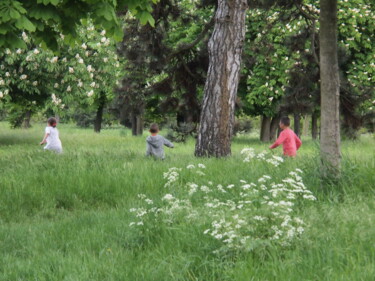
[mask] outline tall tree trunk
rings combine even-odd
[[[219,157],[226,156],[231,154],[231,140],[233,132],[234,122],[234,111],[238,85],[242,51],[245,37],[245,19],[247,7],[247,0],[218,0],[218,5],[215,18],[215,26],[211,37],[208,44],[209,56],[209,67],[204,92],[202,111],[200,121],[200,126],[195,151],[195,156],[212,156]]]
[[[317,112],[313,112],[312,117],[312,125],[311,129],[312,137],[315,141],[316,140],[318,136],[318,114]]]
[[[300,137],[301,133],[300,135],[300,115],[299,113],[295,113],[294,116],[294,131],[296,135]]]
[[[99,98],[98,106],[94,123],[94,130],[96,133],[100,133],[102,124],[103,117],[103,113],[106,102],[106,97],[104,93],[101,93],[101,95]]]
[[[273,116],[270,126],[270,141],[275,141],[277,137],[277,131],[279,127],[280,117],[281,116],[275,116],[274,118]]]
[[[263,142],[269,142],[270,140],[270,132],[271,118],[266,116],[262,116],[261,120],[261,124],[260,139]]]
[[[320,69],[321,91],[321,136],[320,140],[322,167],[322,176],[325,177],[329,175],[335,178],[339,177],[340,171],[340,162],[341,158],[340,147],[339,100],[339,92],[340,84],[339,80],[337,46],[337,0],[320,0]]]

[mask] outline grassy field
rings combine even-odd
[[[144,158],[145,146],[144,137],[132,137],[127,129],[104,129],[101,134],[67,125],[59,126],[64,152],[61,156],[46,152],[37,144],[42,140],[44,124],[39,124],[28,130],[9,130],[7,124],[0,122],[0,280],[172,280],[296,280],[334,281],[339,280],[375,280],[375,136],[364,135],[356,142],[343,141],[343,174],[339,183],[321,185],[319,178],[318,157],[319,145],[306,138],[297,158],[284,163],[279,167],[244,163],[240,151],[245,147],[254,147],[258,152],[267,148],[267,144],[260,144],[255,136],[240,136],[233,141],[233,156],[226,159],[198,159],[193,157],[194,145],[193,139],[185,144],[176,144],[176,149],[166,149],[167,158],[164,162]],[[143,193],[156,201],[165,194],[163,174],[171,167],[181,167],[201,163],[207,166],[207,178],[222,184],[236,183],[242,179],[253,181],[266,174],[281,178],[297,167],[303,170],[304,184],[317,196],[317,201],[298,206],[298,214],[307,224],[304,235],[289,247],[282,247],[271,243],[266,247],[249,252],[239,252],[220,255],[213,253],[218,242],[205,235],[201,226],[182,221],[172,227],[161,226],[145,236],[139,236],[139,230],[128,226],[133,219],[129,209],[140,204],[138,194]],[[281,153],[280,148],[275,154]]]

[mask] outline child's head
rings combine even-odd
[[[159,128],[157,124],[156,123],[152,123],[154,124],[151,124],[150,129],[151,130],[149,130],[151,134],[157,134],[159,132]]]
[[[47,122],[48,125],[54,127],[56,127],[57,123],[57,122],[56,118],[52,117],[48,119]]]
[[[289,127],[290,125],[290,119],[286,116],[280,118],[280,122],[279,125],[281,129],[284,129]]]

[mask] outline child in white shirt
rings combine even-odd
[[[47,143],[47,144],[44,148],[44,150],[49,150],[53,151],[57,153],[62,153],[62,146],[61,142],[59,138],[59,133],[56,127],[57,123],[57,121],[55,118],[51,117],[52,118],[49,118],[47,122],[47,126],[45,129],[45,134],[43,139],[40,143],[41,145]]]

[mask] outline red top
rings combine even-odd
[[[285,128],[280,134],[280,135],[273,145],[270,146],[271,149],[278,147],[281,143],[283,145],[283,149],[284,155],[289,156],[296,156],[296,153],[302,144],[301,140],[298,137],[290,128]]]

